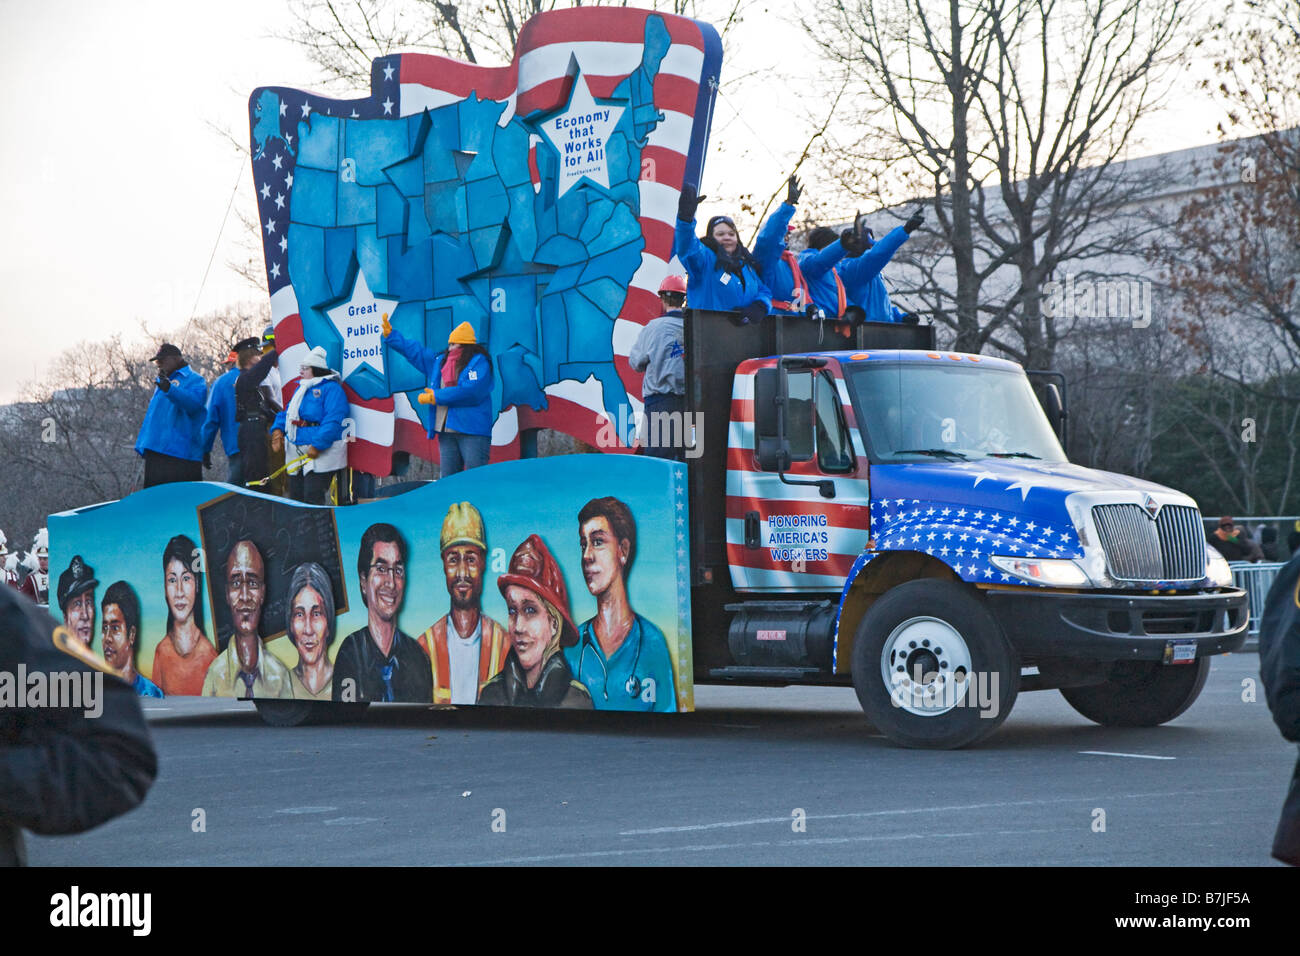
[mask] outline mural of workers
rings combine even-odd
[[[500,624],[482,613],[481,605],[487,549],[483,520],[478,510],[467,501],[451,504],[442,525],[440,543],[446,586],[451,602],[449,613],[424,632],[419,639],[420,646],[431,659],[434,702],[440,704],[474,704],[487,681],[502,670],[509,647],[509,638]]]
[[[586,688],[575,680],[562,650],[577,643],[578,635],[571,616],[567,592],[559,566],[541,538],[534,533],[518,546],[511,559],[507,573],[498,577],[498,586],[507,603],[511,646],[503,670],[485,685],[479,697],[479,704],[495,706],[555,707],[573,709],[592,709],[592,699]]]
[[[94,577],[94,569],[86,564],[80,555],[76,555],[59,578],[57,591],[58,605],[63,614],[63,623],[69,634],[87,648],[91,646],[96,617],[94,591],[99,583]]]
[[[224,568],[227,601],[234,630],[225,650],[213,661],[203,682],[202,695],[245,698],[288,698],[294,696],[288,667],[263,648],[259,632],[262,609],[266,594],[266,576],[264,559],[254,541],[242,538],[230,551]]]
[[[168,610],[165,635],[155,648],[152,670],[152,679],[166,695],[198,696],[202,694],[205,677],[218,652],[204,632],[203,597],[203,572],[195,570],[198,550],[192,538],[178,534],[169,540],[163,552],[164,596]]]
[[[578,517],[583,571],[588,590],[597,600],[597,613],[579,627],[579,640],[565,651],[572,672],[590,692],[595,709],[672,712],[677,710],[671,659],[663,633],[652,623],[631,609],[626,582],[636,553],[636,524],[628,505],[615,497],[604,497],[590,500],[581,510]]]
[[[398,529],[387,523],[376,523],[364,531],[358,552],[358,574],[363,603],[367,609],[367,625],[345,637],[335,660],[332,692],[334,700],[432,702],[432,677],[429,659],[416,640],[399,630],[399,618],[406,585],[407,544]]]
[[[116,581],[107,588],[101,602],[102,640],[104,661],[119,672],[124,680],[131,684],[138,695],[144,697],[163,698],[163,690],[136,670],[136,654],[141,616],[138,597],[126,581]]]
[[[333,668],[328,655],[328,648],[335,636],[335,604],[329,575],[319,563],[309,562],[297,566],[292,575],[289,591],[286,631],[298,652],[299,662],[290,672],[294,698],[331,701]]]

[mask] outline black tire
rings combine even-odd
[[[254,700],[259,715],[266,724],[276,727],[291,727],[306,724],[316,715],[316,701],[293,699],[291,700]]]
[[[1164,665],[1159,662],[1117,662],[1112,666],[1109,680],[1099,685],[1061,689],[1062,696],[1080,714],[1103,726],[1122,727],[1152,727],[1173,720],[1189,708],[1203,690],[1210,668],[1210,657],[1202,657],[1192,665]]]
[[[928,749],[953,749],[966,746],[991,734],[1006,719],[1019,692],[1020,660],[982,601],[957,582],[923,579],[900,584],[876,600],[857,627],[852,658],[852,676],[857,696],[870,722],[890,740],[903,746]],[[891,679],[907,682],[906,672],[914,666],[924,666],[921,658],[932,649],[941,653],[926,659],[937,668],[933,673],[942,675],[951,665],[946,656],[969,659],[968,675],[983,681],[983,690],[990,694],[995,674],[997,682],[996,704],[981,710],[977,694],[942,713],[918,716],[901,703],[900,684],[886,685],[883,659],[887,642],[890,646]],[[932,628],[934,621],[956,632],[960,654],[945,653],[941,644],[930,645],[927,639],[909,643],[913,649],[905,660],[898,655],[909,646],[905,633]],[[905,668],[900,678],[891,677],[900,661]],[[965,684],[973,692],[979,685]],[[962,686],[959,681],[946,686]]]
[[[315,712],[311,723],[322,724],[350,724],[362,722],[366,715],[371,702],[364,701],[360,702],[316,702]]]

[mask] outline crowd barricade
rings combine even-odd
[[[1286,562],[1230,562],[1235,585],[1245,590],[1249,597],[1249,624],[1247,641],[1243,646],[1243,650],[1254,650],[1258,649],[1259,619],[1264,607],[1266,596],[1279,570],[1284,566]]]

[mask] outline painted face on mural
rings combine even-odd
[[[453,609],[464,610],[480,608],[481,602],[485,556],[482,550],[472,545],[454,545],[443,551],[443,561],[447,588]]]
[[[95,620],[95,608],[93,590],[88,590],[69,600],[64,610],[65,626],[70,633],[85,645],[89,647],[93,638],[93,632]]]
[[[236,635],[257,635],[265,593],[265,573],[263,560],[255,545],[249,541],[239,541],[228,558],[226,575],[227,599]]]
[[[383,621],[392,621],[400,609],[404,597],[405,579],[405,568],[398,545],[394,542],[376,542],[373,547],[372,559],[364,585],[366,593],[366,604],[370,611]]]
[[[327,617],[324,599],[314,588],[308,586],[301,589],[293,600],[291,614],[292,637],[303,664],[312,665],[318,661],[325,650],[331,624]]]
[[[106,604],[103,609],[102,621],[103,635],[103,655],[106,662],[115,669],[121,671],[126,669],[132,658],[136,636],[134,629],[128,631],[125,617],[117,604]]]
[[[541,598],[534,591],[515,585],[508,585],[505,595],[508,612],[508,630],[513,647],[520,664],[526,672],[539,666],[543,660],[547,649],[556,636],[556,628]]]
[[[174,620],[178,625],[189,621],[194,612],[196,592],[196,578],[192,571],[178,559],[172,559],[165,570],[165,592],[166,600]]]
[[[594,595],[602,594],[609,588],[616,578],[621,576],[623,567],[626,563],[628,552],[627,544],[618,540],[611,528],[608,519],[601,514],[590,519],[580,526],[580,544],[582,552],[583,574],[589,591]]]

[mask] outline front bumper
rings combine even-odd
[[[1245,640],[1249,622],[1246,591],[1234,588],[1199,594],[1141,595],[1044,592],[1039,590],[1001,589],[986,591],[989,607],[1022,659],[1069,658],[1102,661],[1162,661],[1168,641],[1195,641],[1197,658],[1238,650]]]

